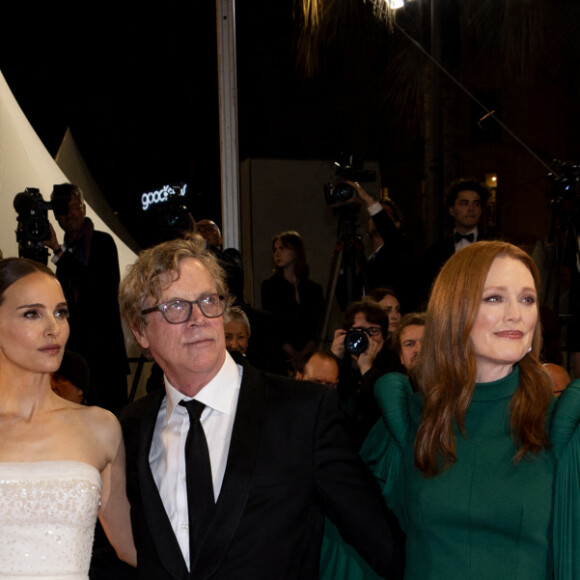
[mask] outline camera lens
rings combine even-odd
[[[327,184],[325,187],[325,197],[327,205],[333,205],[339,203],[344,203],[347,201],[356,197],[356,190],[348,184],[344,182],[339,182],[334,184]]]
[[[354,355],[359,355],[363,353],[367,350],[369,344],[369,340],[367,334],[361,329],[350,329],[347,333],[345,337],[344,345],[347,352]]]

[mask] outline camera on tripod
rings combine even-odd
[[[50,223],[48,219],[48,210],[52,208],[52,203],[44,201],[39,189],[27,187],[24,192],[20,192],[14,197],[13,206],[17,214],[18,225],[16,234],[19,250],[19,256],[35,260],[46,264],[48,260],[48,250],[42,242],[50,238]]]
[[[376,181],[376,171],[363,170],[363,158],[351,155],[343,157],[342,161],[334,161],[332,165],[334,170],[334,177],[329,183],[325,185],[325,200],[328,205],[335,205],[344,203],[356,197],[356,189],[352,186],[345,182],[345,180],[356,182],[371,183]]]
[[[547,177],[549,185],[547,193],[548,197],[553,201],[578,201],[580,198],[580,165],[554,160],[554,164],[558,168],[559,174],[549,173]]]

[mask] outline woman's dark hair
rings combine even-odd
[[[357,314],[362,313],[368,323],[380,325],[383,338],[387,337],[389,322],[388,317],[382,307],[377,303],[371,300],[365,300],[360,302],[354,302],[349,305],[344,315],[344,329],[347,330],[354,326],[354,320]]]
[[[293,251],[296,255],[295,274],[298,279],[305,279],[309,277],[309,265],[307,261],[305,245],[303,240],[299,233],[295,231],[285,231],[275,236],[272,240],[272,249],[274,250],[275,243],[278,241],[285,247]],[[276,268],[276,273],[282,274],[282,269],[277,267]]]
[[[386,296],[392,296],[400,302],[399,298],[394,290],[385,287],[381,287],[372,290],[366,294],[366,298],[370,299],[378,303]]]
[[[16,282],[26,276],[36,272],[43,273],[55,278],[54,272],[44,265],[38,262],[29,259],[12,257],[0,260],[0,306],[4,299],[4,294],[7,289]]]

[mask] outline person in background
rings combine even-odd
[[[85,394],[88,390],[90,382],[90,376],[88,364],[85,359],[76,353],[68,350],[65,350],[61,364],[58,370],[51,374],[51,386],[53,391],[60,396],[70,401],[80,404],[85,403]]]
[[[401,319],[401,306],[397,294],[392,290],[388,288],[376,288],[368,293],[366,297],[367,299],[376,301],[384,310],[388,317],[388,336],[390,336],[396,329]]]
[[[196,222],[196,230],[206,241],[209,245],[219,249],[223,249],[223,242],[221,232],[219,228],[214,221],[207,219],[202,219]]]
[[[229,352],[235,351],[239,352],[245,356],[248,349],[251,333],[250,324],[248,318],[242,309],[238,307],[233,307],[229,309],[228,319],[224,324],[226,347]]]
[[[54,186],[51,201],[55,218],[64,232],[64,242],[60,244],[54,229],[50,227],[51,237],[43,243],[54,252],[52,261],[56,266],[56,274],[62,286],[70,311],[70,335],[69,348],[85,358],[90,368],[91,387],[85,395],[89,404],[97,404],[117,413],[128,401],[127,376],[129,370],[117,296],[120,277],[118,255],[114,239],[107,233],[95,230],[92,221],[86,215],[86,206],[82,190],[77,186],[67,183]]]
[[[324,351],[314,351],[305,362],[302,369],[296,372],[296,379],[300,381],[309,381],[318,383],[337,388],[339,373],[339,368],[335,357],[331,354]]]
[[[485,239],[481,230],[481,221],[483,210],[489,196],[489,190],[474,178],[460,178],[450,184],[446,199],[447,211],[453,223],[453,229],[452,234],[427,249],[420,270],[420,275],[422,279],[419,283],[422,289],[423,300],[427,299],[431,285],[435,279],[444,263],[455,253],[471,244]]]
[[[345,410],[356,426],[355,435],[357,442],[361,444],[369,431],[380,416],[380,412],[373,391],[376,380],[386,373],[400,370],[401,366],[396,353],[390,347],[388,336],[389,320],[383,308],[373,300],[352,303],[345,312],[343,327],[336,330],[331,348],[331,352],[339,362],[340,370],[338,392]],[[352,336],[361,338],[352,340]]]
[[[278,361],[281,374],[287,374],[296,368],[302,358],[313,351],[323,311],[324,301],[322,287],[308,277],[310,272],[304,241],[298,232],[287,231],[274,236],[272,246],[275,274],[261,283],[262,309],[273,316],[272,327],[276,333],[272,340],[276,347],[272,354]]]
[[[558,317],[551,308],[543,304],[540,307],[540,314],[542,333],[542,338],[541,359],[544,367],[552,379],[555,396],[559,396],[571,380],[569,373],[562,365],[563,361],[561,342],[561,325]]]
[[[238,249],[232,248],[223,249],[223,238],[220,229],[214,221],[207,219],[201,219],[195,223],[194,231],[203,237],[207,243],[209,249],[218,259],[222,268],[226,273],[226,281],[229,293],[232,297],[235,305],[244,305],[244,278],[242,256]]]
[[[407,313],[401,320],[391,338],[393,344],[399,356],[401,363],[409,373],[418,360],[422,344],[426,317],[426,313]]]
[[[405,297],[409,296],[410,286],[409,268],[412,263],[409,253],[409,243],[405,236],[403,214],[391,198],[387,198],[377,201],[357,182],[345,181],[356,190],[356,198],[349,203],[361,203],[366,209],[369,215],[369,222],[368,231],[373,249],[367,259],[366,268],[367,291],[385,287],[392,288],[401,296]]]

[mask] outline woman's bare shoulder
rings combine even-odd
[[[118,420],[113,413],[101,407],[78,405],[73,403],[68,407],[69,415],[74,422],[82,426],[84,432],[104,449],[109,449],[114,452],[122,440],[122,432],[120,424]]]

